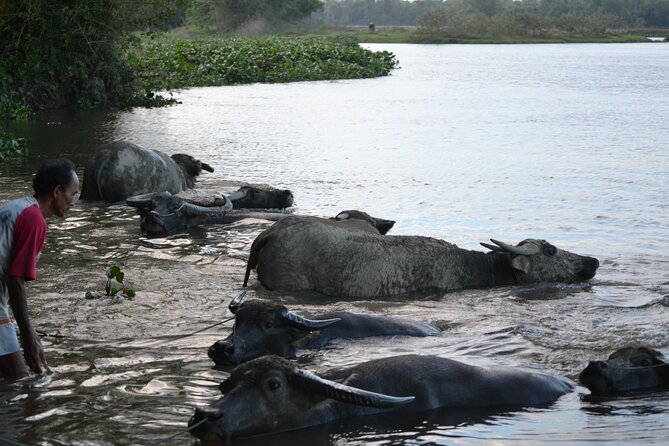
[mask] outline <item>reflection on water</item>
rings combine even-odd
[[[334,342],[322,351],[300,352],[299,363],[316,372],[403,353],[435,354],[485,366],[515,366],[576,377],[585,364],[627,344],[643,343],[668,353],[669,244],[667,240],[669,108],[666,48],[660,45],[382,46],[396,53],[403,67],[385,79],[192,89],[181,94],[182,106],[111,114],[51,115],[14,130],[27,137],[31,157],[0,164],[0,201],[29,193],[32,171],[46,158],[64,154],[82,168],[91,152],[102,143],[118,137],[171,153],[187,152],[212,164],[216,172],[203,174],[199,187],[226,190],[242,180],[293,189],[298,213],[328,216],[355,207],[398,222],[391,233],[433,235],[472,250],[491,237],[514,243],[528,237],[542,238],[571,251],[598,257],[602,265],[591,284],[557,284],[469,291],[382,302],[359,300],[318,302],[250,287],[249,296],[279,300],[298,312],[345,310],[402,317],[438,323],[445,332],[428,338],[382,338]],[[0,387],[0,436],[31,445],[145,445],[183,431],[194,409],[218,399],[218,384],[229,371],[215,368],[205,353],[210,344],[230,334],[230,322],[196,333],[230,316],[226,305],[240,290],[250,244],[270,223],[255,220],[199,228],[168,238],[143,237],[135,210],[121,204],[108,206],[80,203],[64,219],[51,221],[37,280],[28,287],[32,317],[43,336],[51,373]],[[472,412],[447,410],[409,416],[347,420],[299,432],[245,440],[238,444],[570,444],[662,444],[669,434],[667,393],[602,401],[583,400],[584,388],[545,409]],[[85,292],[104,290],[106,269],[115,264],[124,269],[126,283],[138,293],[136,299],[84,299]],[[186,433],[159,444],[186,445],[195,443]]]

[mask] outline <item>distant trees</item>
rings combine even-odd
[[[498,22],[500,18],[513,16],[515,25],[531,19],[534,23],[527,23],[535,28],[539,19],[551,22],[582,22],[576,27],[597,28],[604,24],[620,28],[641,27],[669,28],[669,0],[524,0],[520,1],[508,0],[417,0],[413,1],[399,0],[324,0],[324,5],[322,10],[314,14],[314,18],[331,25],[365,25],[371,21],[378,25],[395,25],[416,26],[420,24],[426,14],[439,10],[444,10],[469,22],[480,22],[482,18],[494,18]]]
[[[319,0],[193,0],[188,12],[188,19],[194,24],[211,32],[251,31],[255,27],[261,28],[257,31],[264,31],[266,27],[272,28],[287,23],[291,23],[310,16],[313,12],[321,8],[323,3]]]
[[[590,15],[571,13],[562,14],[556,17],[540,14],[538,9],[515,7],[505,8],[494,14],[487,14],[474,7],[474,3],[458,2],[454,0],[443,8],[430,11],[423,15],[419,22],[415,37],[416,41],[435,41],[435,38],[471,38],[530,37],[535,38],[564,35],[599,36],[604,35],[616,22],[618,18],[611,14],[605,14],[598,11]],[[490,12],[495,9],[489,3],[486,11]]]
[[[315,13],[312,17],[324,23],[332,25],[367,25],[370,21],[382,25],[417,25],[421,16],[430,11],[442,8],[448,4],[449,0],[418,0],[411,2],[404,0],[323,0],[323,9]]]

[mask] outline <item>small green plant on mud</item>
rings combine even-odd
[[[123,297],[127,299],[133,299],[136,294],[134,290],[123,284],[123,282],[125,275],[118,265],[114,265],[106,270],[107,281],[105,287],[105,293],[87,291],[85,297],[87,299],[96,299],[104,296],[117,297]]]

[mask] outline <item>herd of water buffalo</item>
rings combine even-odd
[[[284,294],[354,298],[383,298],[467,289],[549,282],[578,282],[593,278],[599,265],[598,259],[567,252],[543,240],[527,239],[514,246],[497,240],[482,244],[488,252],[465,250],[445,241],[428,237],[386,235],[395,222],[373,217],[359,210],[343,211],[331,219],[291,214],[292,192],[265,186],[245,186],[229,195],[193,189],[197,175],[214,168],[187,154],[169,155],[118,140],[102,147],[90,158],[85,168],[81,200],[111,203],[124,201],[139,211],[141,230],[150,235],[168,235],[182,232],[194,225],[227,223],[250,217],[265,219],[276,222],[257,237],[251,246],[244,281],[246,287],[253,269],[261,286]],[[441,328],[422,322],[372,315],[337,312],[304,317],[277,303],[256,299],[244,301],[244,292],[228,306],[236,318],[231,335],[209,347],[208,356],[219,366],[236,366],[220,387],[223,397],[208,409],[197,409],[189,424],[192,434],[203,440],[228,442],[233,438],[292,430],[329,422],[336,419],[391,411],[417,411],[451,407],[512,406],[545,406],[575,388],[567,378],[518,369],[484,368],[434,356],[406,355],[374,360],[318,376],[292,363],[298,349],[319,349],[335,338],[353,339],[374,336],[438,336]],[[607,360],[591,361],[578,378],[594,395],[661,389],[669,387],[669,366],[659,352],[639,345],[613,352]],[[236,416],[254,412],[254,417]]]

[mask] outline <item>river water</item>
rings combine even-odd
[[[316,372],[369,359],[411,352],[442,355],[474,364],[516,366],[575,378],[589,360],[604,358],[612,349],[642,343],[669,354],[668,308],[669,304],[669,45],[649,44],[479,45],[369,45],[373,49],[394,51],[401,64],[388,78],[192,89],[179,94],[181,106],[116,113],[51,114],[13,130],[28,140],[29,158],[0,164],[0,201],[29,193],[31,174],[45,158],[61,155],[72,159],[81,172],[86,159],[102,142],[124,139],[169,153],[186,152],[210,163],[217,171],[202,175],[199,187],[226,190],[242,182],[265,183],[294,191],[297,214],[331,216],[347,208],[398,221],[391,233],[430,235],[473,250],[491,237],[513,243],[529,237],[545,239],[574,252],[598,257],[602,265],[591,283],[468,291],[393,301],[304,302],[292,296],[269,293],[253,285],[248,295],[281,301],[297,312],[343,309],[441,322],[447,329],[439,336],[422,339],[390,338],[337,342],[319,352],[301,352],[300,363]],[[207,346],[228,334],[230,323],[182,339],[166,336],[191,333],[229,317],[226,303],[240,292],[250,242],[269,224],[258,220],[195,229],[173,238],[147,239],[141,235],[136,212],[122,205],[102,206],[78,203],[64,219],[50,221],[47,242],[29,298],[34,325],[43,331],[51,374],[0,387],[0,435],[25,445],[145,445],[191,445],[197,442],[183,432],[195,408],[214,402],[227,371],[214,369],[206,354]],[[502,412],[437,411],[412,417],[348,420],[299,432],[236,442],[249,445],[528,444],[665,444],[669,435],[669,392],[603,400],[588,399],[586,388],[580,387],[548,408]],[[106,267],[120,265],[137,298],[84,300],[85,291],[103,291]]]

